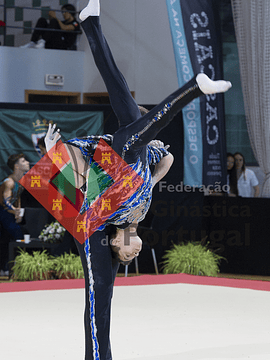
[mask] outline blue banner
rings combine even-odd
[[[167,0],[167,6],[175,55],[179,88],[195,75],[201,72],[206,73],[212,80],[223,79],[221,38],[218,21],[219,17],[215,0]],[[209,96],[205,96],[195,100],[183,109],[184,135],[184,183],[193,186],[226,185],[226,154],[225,135],[224,102],[222,93]]]

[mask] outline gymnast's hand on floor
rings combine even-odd
[[[49,123],[49,127],[46,135],[44,140],[47,152],[54,146],[61,137],[60,133],[60,129],[57,129],[55,132],[56,124],[53,124]]]

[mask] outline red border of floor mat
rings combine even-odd
[[[180,283],[200,285],[207,285],[249,289],[266,291],[270,291],[270,282],[266,281],[246,280],[233,279],[198,276],[183,274],[171,274],[167,275],[145,275],[130,277],[116,277],[115,286],[149,285],[160,284],[173,284]],[[75,289],[84,288],[84,279],[79,279],[77,280],[51,280],[27,282],[0,283],[0,292],[16,292],[25,291],[48,290]]]

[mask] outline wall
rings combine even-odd
[[[101,4],[101,21],[102,27],[118,66],[125,76],[131,90],[135,92],[137,102],[141,104],[156,104],[177,88],[177,81],[175,63],[166,4],[165,0],[118,0],[114,1],[108,0],[103,0]],[[106,91],[104,85],[100,80],[100,76],[96,70],[84,35],[80,39],[80,47],[83,46],[86,51],[86,59],[84,72],[86,79],[84,86],[84,91]]]
[[[103,29],[111,48],[117,64],[126,78],[130,88],[135,94],[137,102],[141,104],[154,104],[159,102],[178,87],[172,43],[165,0],[103,0],[101,4],[101,21]],[[33,89],[46,90],[44,83],[44,77],[46,73],[65,75],[65,87],[58,90],[69,91],[92,92],[106,91],[104,84],[94,64],[84,33],[80,38],[77,52],[72,52],[52,50],[41,50],[0,47],[0,80],[3,85],[0,90],[0,102],[24,102],[24,89]],[[77,1],[77,8],[82,9],[88,1]],[[85,55],[80,54],[81,50]]]
[[[25,89],[54,91],[56,90],[65,91],[82,92],[83,74],[81,70],[84,65],[84,53],[77,51],[62,51],[42,49],[38,50],[34,49],[24,49],[9,47],[0,47],[0,59],[1,63],[0,70],[0,102],[10,102],[23,103]],[[64,86],[45,86],[45,74],[57,74],[64,75]]]

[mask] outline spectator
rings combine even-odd
[[[230,189],[228,193],[229,196],[238,196],[237,177],[236,167],[235,164],[234,155],[230,153],[227,153],[227,183],[230,187]]]
[[[49,11],[49,22],[44,18],[39,18],[37,22],[36,26],[31,38],[31,42],[24,45],[20,48],[34,48],[38,49],[42,48],[51,49],[74,50],[75,45],[78,32],[80,32],[80,26],[76,18],[76,10],[74,6],[70,4],[62,5],[61,11],[64,18],[64,21],[59,20],[56,15],[55,11]],[[48,31],[47,29],[52,29],[52,31]]]
[[[29,162],[25,158],[24,153],[11,155],[8,159],[7,165],[13,172],[0,183],[0,218],[1,228],[7,231],[11,238],[16,239],[23,239],[23,233],[19,224],[22,220],[23,215],[23,211],[21,208],[21,203],[20,196],[23,189],[22,187],[18,182],[29,169]],[[0,261],[0,269],[6,272],[8,263],[8,244],[9,238],[1,238]]]
[[[45,136],[44,136],[39,139],[38,140],[37,144],[40,150],[41,156],[44,156],[45,155],[47,151],[46,152],[46,147],[44,139],[45,139]]]
[[[255,174],[252,170],[246,168],[244,155],[238,152],[234,154],[235,163],[237,174],[237,183],[239,196],[246,197],[258,197],[259,195],[259,188],[258,184],[259,184],[258,180]],[[254,190],[254,196],[253,193],[253,188]]]

